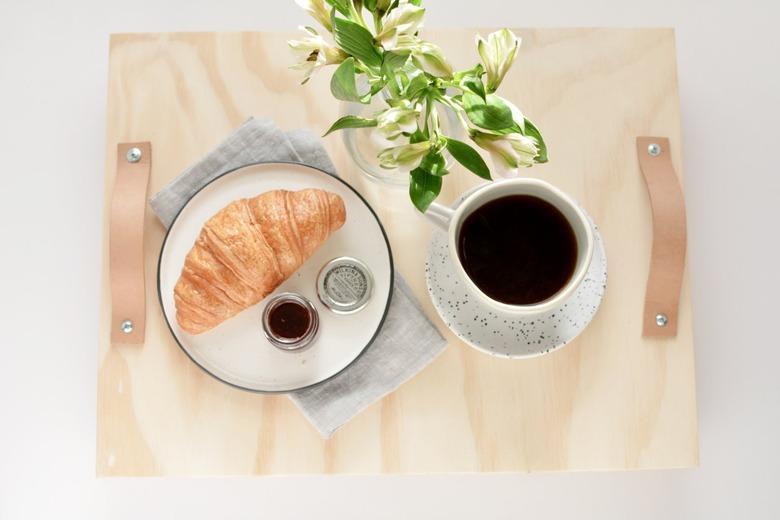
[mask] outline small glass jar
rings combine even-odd
[[[310,345],[316,336],[319,326],[319,317],[316,309],[308,299],[296,293],[282,293],[271,299],[266,305],[262,315],[262,324],[265,335],[270,343],[281,350],[290,351],[299,351]]]

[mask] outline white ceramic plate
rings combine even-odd
[[[605,293],[607,280],[607,259],[602,237],[591,219],[594,231],[595,246],[591,264],[584,280],[574,293],[558,307],[536,318],[519,318],[510,314],[504,314],[481,305],[479,299],[470,296],[458,279],[456,271],[449,254],[447,233],[439,230],[434,231],[429,247],[425,270],[427,287],[435,308],[446,325],[462,340],[474,348],[494,356],[508,358],[523,358],[536,356],[558,349],[569,343],[583,331],[595,316]]]
[[[317,169],[290,163],[267,163],[247,166],[224,174],[196,193],[184,207],[171,225],[161,249],[158,272],[158,290],[164,316],[175,339],[187,355],[203,369],[221,381],[243,389],[262,392],[289,392],[319,383],[337,374],[353,362],[370,345],[383,323],[390,300],[393,281],[392,256],[385,232],[373,211],[357,192],[342,180]],[[301,190],[305,188],[320,188],[339,194],[344,200],[347,215],[345,224],[328,239],[302,267],[262,302],[245,310],[206,333],[191,335],[181,330],[176,322],[173,292],[186,256],[205,222],[234,199],[251,197],[273,189]],[[261,312],[269,298],[281,292],[296,292],[308,298],[317,308],[320,319],[320,330],[312,345],[301,352],[280,351],[268,342],[262,331]],[[350,256],[363,261],[371,270],[374,280],[372,296],[365,308],[353,314],[341,315],[331,312],[318,300],[315,282],[320,268],[334,257]]]

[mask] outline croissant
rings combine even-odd
[[[182,329],[191,334],[198,334],[209,330],[243,310],[257,303],[274,290],[304,263],[327,238],[344,224],[346,216],[345,204],[339,195],[318,189],[306,189],[296,192],[277,190],[266,192],[253,198],[236,200],[218,212],[205,223],[194,245],[187,255],[181,274],[174,289],[177,321]]]

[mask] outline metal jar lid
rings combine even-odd
[[[351,257],[339,257],[328,262],[321,270],[318,276],[317,285],[318,296],[324,305],[334,312],[343,314],[356,312],[365,307],[371,296],[374,283],[371,272],[363,262]]]

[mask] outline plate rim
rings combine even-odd
[[[242,165],[224,172],[211,179],[191,195],[179,209],[166,230],[158,255],[157,268],[157,288],[158,302],[166,325],[170,334],[178,346],[191,361],[204,372],[218,381],[237,389],[258,394],[286,394],[312,388],[322,384],[338,376],[350,367],[365,354],[369,347],[374,343],[386,320],[392,300],[395,277],[394,259],[391,246],[384,226],[373,208],[363,196],[350,184],[339,176],[317,167],[293,161],[258,161]],[[387,248],[390,270],[388,295],[382,316],[372,336],[359,353],[343,368],[326,378],[311,384],[286,390],[265,390],[246,387],[226,380],[213,373],[194,359],[190,353],[182,345],[172,327],[164,308],[161,285],[161,265],[163,255],[170,233],[182,212],[198,194],[213,183],[222,178],[245,168],[260,165],[282,165],[299,167],[315,171],[328,176],[340,182],[355,194],[368,209],[378,224]]]

